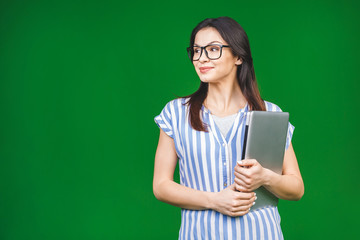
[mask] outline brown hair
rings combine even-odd
[[[250,110],[265,111],[265,105],[263,100],[260,95],[259,89],[256,81],[254,68],[250,48],[248,37],[243,28],[234,19],[227,17],[220,17],[218,18],[208,18],[199,23],[192,31],[190,39],[190,46],[193,46],[196,34],[202,29],[208,27],[215,28],[230,47],[234,55],[240,57],[242,60],[242,64],[237,67],[237,80],[241,90],[248,103]],[[200,112],[203,102],[207,96],[208,88],[208,83],[202,82],[202,80],[197,91],[192,94],[187,96],[190,99],[185,103],[189,105],[190,111],[190,122],[193,129],[200,131],[207,131],[207,128],[201,119]]]

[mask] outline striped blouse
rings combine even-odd
[[[223,136],[214,121],[208,109],[202,106],[201,113],[202,120],[208,127],[208,132],[202,132],[192,129],[188,116],[188,105],[185,104],[187,99],[183,98],[179,98],[169,102],[155,119],[156,124],[168,135],[174,140],[176,151],[179,161],[180,184],[198,190],[212,192],[219,192],[234,182],[234,170],[237,160],[241,160],[242,142],[243,144],[245,125],[245,116],[249,109],[247,105],[239,111],[232,126],[225,137]],[[231,217],[212,210],[197,210],[181,209],[181,226],[179,232],[179,239],[265,239],[283,239],[280,223],[280,217],[277,207],[269,207],[251,211],[242,217]],[[265,101],[267,111],[282,111],[277,105]],[[293,134],[294,127],[289,123],[286,147],[287,149],[289,145]]]

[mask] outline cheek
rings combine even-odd
[[[221,72],[223,74],[228,74],[233,71],[237,69],[236,65],[232,62],[227,63],[229,64],[224,64],[219,67],[219,72]]]
[[[198,68],[195,68],[195,70],[198,76],[199,76],[200,78],[201,74]]]
[[[195,70],[198,76],[199,75],[200,77],[201,73],[200,70],[198,66],[194,66]]]

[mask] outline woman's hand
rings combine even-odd
[[[238,163],[234,169],[235,180],[235,186],[238,191],[245,192],[251,192],[262,186],[279,198],[287,200],[300,200],[304,193],[304,185],[293,148],[291,143],[285,152],[283,165],[282,174],[278,174],[271,170],[263,167],[254,159],[246,159],[238,162]]]
[[[254,192],[240,192],[236,191],[235,187],[235,183],[225,189],[219,192],[215,193],[214,198],[214,204],[211,208],[225,215],[233,217],[242,216],[248,213],[251,207],[255,204],[256,196]]]
[[[239,161],[234,169],[235,180],[235,184],[236,190],[243,192],[250,192],[255,190],[261,186],[265,184],[267,176],[266,174],[268,169],[263,168],[259,162],[256,161],[258,160],[252,159],[244,159],[246,160]]]

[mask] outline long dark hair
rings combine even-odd
[[[199,23],[192,31],[190,39],[190,46],[193,46],[196,34],[202,29],[208,27],[215,28],[230,47],[234,55],[242,59],[242,64],[237,66],[237,80],[241,90],[248,103],[250,110],[265,111],[265,104],[261,97],[256,80],[249,42],[247,35],[243,28],[234,19],[227,17],[220,17],[218,18],[208,18]],[[207,129],[200,117],[200,112],[203,103],[207,95],[208,89],[208,83],[203,82],[201,81],[199,89],[191,95],[187,96],[189,99],[186,104],[188,104],[190,108],[190,122],[193,129],[200,131],[207,131]]]

